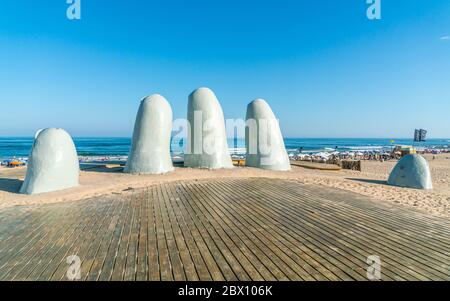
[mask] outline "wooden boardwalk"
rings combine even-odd
[[[76,255],[81,259],[81,280],[367,280],[368,256],[379,256],[382,264],[381,275],[383,280],[450,280],[450,221],[441,218],[430,216],[399,206],[380,204],[358,195],[322,187],[310,186],[291,181],[268,179],[221,179],[205,181],[178,182],[158,185],[130,193],[67,203],[9,208],[0,211],[0,280],[67,280],[67,256]]]

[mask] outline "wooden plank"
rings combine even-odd
[[[303,258],[308,256],[303,253],[302,249],[292,257],[292,246],[276,231],[271,227],[267,226],[271,222],[255,212],[255,207],[247,208],[241,206],[234,208],[235,203],[243,202],[247,196],[242,194],[237,198],[225,193],[222,204],[222,208],[230,213],[230,220],[237,221],[243,226],[238,227],[243,230],[250,230],[249,237],[254,238],[258,238],[262,241],[259,245],[268,255],[273,260],[279,257],[281,261],[277,261],[278,266],[284,266],[284,261],[290,267],[295,269],[299,275],[297,277],[290,275],[291,280],[298,280],[298,278],[306,280],[325,280],[328,278],[319,272]],[[222,185],[218,185],[215,190],[221,192]],[[296,242],[297,246],[305,243],[303,242]],[[285,266],[282,271],[290,271]],[[226,205],[232,202],[233,206]],[[213,185],[219,184],[215,182]],[[273,243],[275,240],[276,244]]]
[[[265,276],[265,280],[298,280],[302,278],[292,270],[289,266],[267,247],[270,241],[259,240],[258,238],[256,229],[249,228],[245,225],[239,222],[239,219],[235,218],[235,215],[228,219],[228,215],[219,209],[220,207],[215,208],[211,205],[211,209],[222,217],[217,222],[223,222],[235,231],[236,235],[244,242],[246,246],[256,257],[260,264],[263,264],[267,270],[271,272],[271,275]],[[202,190],[206,188],[203,185],[196,183],[200,188]],[[221,195],[214,195],[220,200]],[[209,203],[203,208],[208,208]],[[281,270],[278,266],[282,266]],[[277,250],[277,252],[281,250]]]
[[[100,281],[106,281],[111,280],[112,275],[116,258],[120,244],[120,240],[123,234],[123,233],[127,219],[126,219],[131,206],[131,202],[127,200],[119,200],[116,202],[121,202],[122,208],[121,212],[117,219],[114,230],[112,239],[110,245],[103,261],[103,264],[100,272],[97,278]]]
[[[100,275],[104,272],[105,276],[109,277],[111,273],[111,269],[110,265],[112,260],[108,260],[108,264],[105,268],[105,263],[109,253],[111,256],[110,248],[113,252],[117,246],[116,243],[121,232],[122,226],[121,222],[124,218],[124,213],[127,213],[126,209],[125,202],[114,202],[112,206],[117,207],[117,211],[112,215],[108,225],[107,230],[96,254],[88,275],[86,279],[90,281],[100,280]]]
[[[223,278],[228,281],[234,281],[238,280],[238,275],[236,275],[233,269],[225,257],[220,250],[220,247],[216,244],[218,243],[210,234],[206,227],[199,220],[196,213],[192,209],[188,204],[192,201],[192,197],[181,182],[177,185],[177,189],[181,198],[178,200],[180,201],[179,205],[183,210],[189,214],[190,219],[195,227],[196,231],[198,231],[198,235],[203,238],[206,248],[202,248],[202,244],[199,244],[199,248],[201,248],[206,252],[203,254],[211,254],[213,260],[216,264],[220,270],[220,274],[216,271],[213,264],[209,264],[209,257],[204,257],[213,276],[213,278],[220,278],[223,274]]]
[[[185,225],[185,229],[189,230],[201,256],[212,279],[216,281],[231,280],[235,280],[237,279],[231,269],[217,251],[216,246],[211,244],[210,245],[211,240],[207,233],[195,223],[195,219],[184,206],[181,200],[189,201],[185,199],[185,192],[180,184],[175,184],[174,189],[178,197],[174,199],[173,205],[180,218],[178,220],[182,219]],[[213,254],[217,254],[219,259],[217,262],[215,259]],[[202,265],[201,264],[197,270],[201,269]],[[199,275],[205,274],[203,272]]]
[[[132,281],[136,279],[137,254],[138,247],[140,215],[141,210],[140,208],[142,204],[142,198],[133,194],[133,210],[134,212],[131,224],[132,225],[131,230],[130,241],[128,245],[127,255],[125,268],[124,275],[124,281]]]
[[[82,244],[86,237],[85,233],[91,229],[96,228],[109,208],[108,203],[102,202],[100,208],[97,207],[96,210],[92,210],[93,214],[93,217],[84,221],[84,226],[79,232],[75,234],[77,238],[72,239],[72,243],[64,243],[53,259],[44,269],[41,274],[36,277],[32,275],[27,277],[31,280],[37,279],[41,281],[46,281],[50,280],[59,268],[63,266],[67,268],[67,263],[66,261],[69,256],[76,255],[80,245]]]
[[[45,251],[44,255],[36,254],[37,262],[30,265],[26,272],[17,276],[17,279],[39,279],[40,275],[50,266],[58,261],[59,255],[64,254],[63,250],[71,245],[71,242],[75,241],[79,236],[79,232],[83,230],[90,221],[94,219],[95,214],[98,210],[98,206],[96,206],[95,210],[83,211],[81,213],[71,226],[67,227],[59,237],[55,240],[53,244],[50,244],[45,247]]]
[[[366,229],[361,231],[362,225],[360,224],[355,225],[350,223],[350,229],[352,232],[359,233],[359,238],[364,240],[365,244],[371,244],[376,240],[377,244],[377,249],[379,244],[383,245],[383,250],[387,252],[387,254],[394,255],[401,253],[402,260],[414,264],[425,265],[421,267],[423,271],[427,270],[426,266],[434,259],[432,257],[424,260],[421,259],[421,254],[417,252],[417,246],[414,247],[414,249],[406,250],[399,248],[398,243],[399,238],[390,241],[386,239],[386,235],[383,235],[375,239],[373,238],[380,234],[378,232],[374,232],[371,234],[367,235],[366,231],[370,231],[375,227]],[[322,224],[334,229],[341,227],[343,224],[347,223],[352,216],[349,215],[342,219],[342,222],[336,225],[333,220],[334,216],[336,216],[336,212],[334,210],[330,215],[330,219],[328,223]],[[433,279],[434,276],[441,277],[443,275],[433,275],[434,270],[432,274],[426,274]],[[444,268],[440,271],[445,274],[449,270]],[[322,212],[326,212],[325,208],[322,206],[319,208]],[[414,258],[414,261],[409,260],[411,257],[411,253]],[[315,204],[317,202],[311,202],[311,204]],[[289,213],[290,209],[285,211]],[[291,201],[295,201],[295,199],[291,199]],[[346,212],[342,213],[345,214]]]
[[[99,229],[95,234],[94,238],[91,243],[88,249],[86,256],[82,257],[80,255],[81,263],[81,274],[83,280],[89,280],[90,274],[92,267],[96,267],[96,257],[99,252],[103,252],[105,242],[108,238],[108,232],[112,232],[110,230],[111,225],[116,222],[115,216],[121,208],[116,202],[111,206],[112,208],[111,214],[107,215],[103,225]]]
[[[155,215],[154,204],[156,200],[153,194],[155,189],[151,188],[147,188],[147,206],[148,214],[147,212],[148,220],[148,226],[147,224],[148,232],[148,279],[151,281],[157,281],[161,280],[160,268],[159,261],[159,255],[157,243],[156,225],[155,220]]]
[[[82,280],[362,280],[366,280],[367,255],[379,255],[382,261],[382,280],[450,280],[450,221],[393,204],[377,203],[365,197],[335,189],[302,184],[297,181],[265,178],[235,179],[183,181],[155,185],[129,194],[99,197],[73,202],[0,209],[0,280],[66,280],[68,265],[65,260],[69,254],[81,257]]]
[[[227,244],[224,240],[224,236],[219,234],[210,223],[208,219],[196,209],[195,203],[198,201],[194,193],[187,193],[190,197],[190,202],[186,203],[186,209],[187,209],[195,214],[203,227],[209,234],[213,240],[223,257],[227,262],[239,280],[244,281],[250,281],[252,276],[248,274],[244,267],[242,265],[239,259],[244,260],[241,254],[235,254],[234,251],[236,250],[230,250]],[[184,190],[190,192],[189,183],[181,183]]]
[[[362,270],[363,265],[366,266],[365,261],[368,255],[362,251],[360,254],[354,252],[351,248],[349,253],[345,245],[338,244],[338,247],[333,247],[337,243],[332,241],[331,242],[324,238],[323,234],[316,234],[314,230],[308,228],[311,224],[306,222],[308,221],[302,217],[300,222],[297,223],[300,224],[293,229],[284,223],[280,224],[277,220],[272,220],[270,215],[267,215],[268,220],[266,223],[271,225],[278,225],[278,229],[274,226],[274,229],[287,240],[294,245],[301,244],[308,246],[328,260],[331,260],[333,265],[340,266],[341,270],[351,274],[355,277],[354,271]],[[263,215],[266,213],[260,211],[257,197],[251,207],[252,211],[257,210]],[[271,215],[279,216],[278,220],[284,220],[285,218],[279,215],[284,213],[275,211]],[[356,276],[356,279],[361,278],[360,276]],[[306,228],[308,229],[306,231],[302,230]],[[242,193],[239,189],[238,193]],[[342,265],[343,261],[346,264]]]
[[[81,242],[75,245],[75,248],[68,254],[69,256],[74,255],[78,256],[82,262],[86,258],[92,244],[101,228],[105,226],[109,213],[115,208],[112,206],[105,206],[106,211],[100,210],[99,213],[100,215],[95,218],[99,221],[89,228],[83,233]],[[68,280],[66,276],[68,267],[66,261],[67,257],[61,259],[61,261],[57,268],[52,274],[50,280],[58,280],[56,281],[64,280]],[[86,275],[81,274],[81,278]]]
[[[137,252],[136,275],[136,281],[143,281],[147,280],[148,272],[148,248],[147,244],[148,240],[147,235],[148,231],[147,214],[148,213],[147,209],[148,203],[147,204],[148,196],[148,189],[141,193],[140,200],[141,204],[140,208],[139,233],[138,248]]]
[[[167,211],[164,199],[166,198],[165,194],[163,190],[163,185],[159,185],[157,190],[158,192],[161,216],[161,221],[165,235],[166,240],[173,274],[175,281],[186,281],[187,278],[185,268],[182,261],[180,252],[179,247],[175,238],[172,227],[169,220]],[[195,273],[195,270],[190,269],[192,263],[187,260],[188,268],[190,273]],[[192,274],[190,275],[192,278]]]
[[[48,234],[46,229],[48,229],[51,222],[66,208],[72,208],[67,206],[60,208],[55,208],[55,210],[49,210],[47,214],[43,214],[39,211],[34,213],[34,218],[32,221],[22,222],[28,226],[12,234],[13,238],[4,242],[2,240],[2,254],[0,260],[0,276],[5,274],[9,271],[7,267],[8,265],[10,266],[15,259],[21,256],[24,252],[28,252],[33,245]]]
[[[236,234],[237,230],[232,227],[224,227],[222,222],[224,217],[211,209],[211,204],[215,202],[214,198],[210,195],[203,195],[204,191],[197,189],[198,187],[197,183],[193,183],[190,187],[192,191],[200,201],[195,204],[198,211],[202,212],[214,228],[217,233],[218,233],[229,249],[234,254],[253,281],[274,280],[273,275],[253,253],[249,247],[245,243],[240,236]],[[201,206],[202,202],[206,200],[209,206]]]
[[[186,246],[190,254],[196,271],[198,276],[199,280],[204,281],[209,281],[213,280],[206,263],[195,240],[194,235],[189,228],[186,222],[183,214],[176,204],[176,200],[179,200],[179,196],[175,189],[175,184],[169,184],[171,185],[166,185],[166,187],[172,196],[173,196],[167,204],[172,218],[174,218],[177,224],[185,242],[186,242]]]
[[[162,184],[161,186],[163,195],[164,213],[165,221],[165,225],[171,228],[172,238],[175,242],[178,253],[180,259],[186,276],[186,280],[191,281],[198,281],[199,279],[192,257],[188,249],[187,245],[176,218],[174,216],[170,202],[171,199],[175,199],[177,196],[172,194],[167,184]]]
[[[1,268],[8,271],[4,274],[5,278],[14,280],[18,277],[25,277],[29,267],[31,267],[43,259],[39,256],[44,256],[48,248],[52,246],[54,240],[66,231],[66,227],[56,227],[57,223],[52,220],[45,221],[47,230],[42,235],[35,237],[35,238],[28,248],[23,247],[20,252],[11,258],[6,266]],[[74,214],[66,221],[72,224],[78,217],[78,211],[73,210]],[[65,211],[61,211],[53,217],[56,218],[60,215],[65,215]]]
[[[339,228],[341,223],[336,224],[332,219],[330,222],[330,228],[333,228],[332,231],[335,231],[336,228]],[[290,208],[292,209],[285,209],[282,211],[287,213],[285,214],[290,214],[290,211],[294,210],[295,212],[295,207],[294,209]],[[381,249],[384,255],[388,254],[390,254],[385,252],[387,252],[386,249]],[[334,232],[333,237],[336,237],[336,235],[339,235],[339,232]],[[315,220],[311,222],[318,222],[316,220],[321,217],[318,217],[316,216]],[[358,231],[357,227],[351,230]],[[367,243],[371,244],[371,241],[367,241]],[[303,208],[304,207],[308,204],[303,204]],[[337,215],[333,215],[333,218],[337,217],[335,216]],[[321,223],[322,226],[327,224],[325,224]],[[275,198],[279,196],[273,196]],[[417,276],[416,272],[415,274],[414,272],[415,276]],[[379,242],[379,239],[376,241]],[[360,238],[362,237],[364,236],[360,236]],[[268,192],[269,194],[271,193],[269,192]],[[285,200],[287,199],[285,198],[284,198]],[[347,235],[346,235],[347,237],[349,236]],[[370,238],[373,239],[373,237]],[[367,246],[367,244],[364,245]],[[343,221],[344,223],[344,218]]]
[[[299,185],[296,189],[292,190],[295,193],[302,193],[306,190],[331,201],[335,202],[339,201],[342,207],[348,208],[352,211],[363,213],[376,219],[377,222],[386,226],[398,226],[408,230],[414,233],[419,234],[417,238],[420,238],[422,234],[427,233],[432,235],[442,240],[446,243],[450,243],[450,222],[444,218],[429,214],[425,214],[421,211],[394,204],[393,203],[368,201],[367,197],[337,189],[331,189],[327,187],[320,187],[320,189],[316,189],[312,187],[305,187],[305,185]],[[329,199],[332,195],[332,200]]]
[[[131,235],[131,223],[134,213],[133,198],[129,202],[129,206],[125,220],[126,221],[120,235],[119,244],[117,248],[116,246],[116,251],[113,268],[112,272],[109,278],[114,281],[119,281],[123,280],[126,262],[127,253],[130,239]]]
[[[276,227],[278,220],[266,220],[263,215],[268,214],[267,217],[275,213],[268,211],[263,205],[260,209],[254,207],[255,203],[246,192],[237,189],[236,185],[232,185],[230,192],[233,191],[239,191],[240,198],[233,200],[233,205],[237,205],[244,202],[249,199],[253,202],[251,208],[242,208],[240,205],[236,212],[240,212],[243,214],[246,210],[250,213],[241,219],[254,222],[257,225],[265,227],[265,232],[269,232],[271,236],[270,239],[276,241],[283,247],[283,251],[295,262],[301,266],[307,269],[307,273],[314,276],[318,280],[335,280],[339,279],[346,280],[350,279],[348,275],[337,269],[324,258],[317,256],[318,249],[314,249],[312,245],[304,241],[290,241],[291,238],[288,234],[286,237],[286,229],[280,229]]]
[[[347,204],[355,201],[351,198],[342,199],[338,192],[332,195],[334,205],[330,204],[331,207],[344,213],[349,211],[353,214],[363,215],[370,219],[371,227],[379,225],[386,230],[386,235],[392,235],[391,231],[400,231],[414,240],[414,241],[427,247],[439,251],[445,251],[445,247],[449,243],[445,243],[443,247],[440,247],[438,242],[446,240],[434,233],[427,233],[430,225],[436,224],[431,221],[426,225],[418,224],[417,223],[412,230],[405,222],[399,222],[398,220],[404,214],[396,213],[390,216],[392,210],[384,210],[384,212],[379,214],[374,214],[374,210],[373,205],[369,204],[366,199],[362,199],[356,204]],[[311,192],[311,188],[306,189],[299,185],[300,186],[290,190],[294,194]],[[318,196],[322,195],[322,201],[327,202],[322,190],[315,189],[314,194]],[[339,201],[340,206],[338,208],[334,204]],[[415,220],[415,217],[410,217],[409,220]],[[442,248],[439,250],[434,247]],[[327,198],[331,198],[329,194]],[[419,232],[415,232],[420,228]],[[429,238],[433,236],[433,240]]]
[[[153,195],[157,198],[154,202],[155,214],[155,221],[157,240],[159,264],[161,276],[161,280],[165,281],[168,280],[174,280],[175,278],[172,268],[172,264],[170,254],[170,250],[168,245],[168,241],[166,236],[166,232],[163,225],[162,216],[160,206],[161,195],[158,186],[152,188]],[[179,270],[180,266],[179,260],[177,266],[176,264],[177,274],[176,276],[179,280],[182,276]]]
[[[307,230],[304,236],[308,237],[312,236],[313,238],[312,243],[319,242],[323,239],[332,243],[332,245],[335,245],[335,250],[350,250],[356,261],[364,262],[371,253],[363,248],[361,249],[355,246],[348,248],[348,244],[346,244],[346,241],[341,240],[339,235],[331,235],[331,241],[329,238],[328,240],[329,234],[327,231],[317,232],[321,228],[314,227],[314,224],[310,222],[315,220],[320,216],[314,215],[310,221],[307,216],[314,212],[309,210],[306,215],[300,215],[299,218],[302,223],[301,227],[294,224],[294,230],[292,230],[288,227],[283,229],[283,232],[289,232],[289,237],[298,237],[296,232],[301,231],[306,227]],[[283,220],[285,224],[287,220],[289,225],[293,225],[289,221],[289,217],[284,217],[280,220]],[[288,210],[284,209],[276,213],[282,215]],[[357,270],[362,269],[360,265],[357,265],[355,269]],[[286,201],[286,195],[279,200]],[[306,203],[302,203],[302,207],[304,207]],[[345,257],[351,260],[353,257]],[[300,236],[299,239],[303,239]]]

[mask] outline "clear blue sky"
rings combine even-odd
[[[0,0],[0,136],[33,136],[37,129],[48,127],[64,127],[74,136],[130,136],[139,102],[143,96],[155,93],[163,94],[172,105],[175,118],[185,118],[188,94],[197,87],[208,86],[216,92],[227,118],[244,118],[247,103],[256,98],[267,99],[280,120],[285,137],[410,137],[415,127],[427,128],[432,137],[450,137],[450,0],[382,0],[382,21],[369,21],[366,16],[367,0],[243,0],[174,0],[170,1],[134,0],[82,0],[82,20],[70,22],[66,17],[66,0]]]

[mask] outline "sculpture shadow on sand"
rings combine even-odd
[[[19,193],[20,188],[22,185],[23,181],[18,179],[10,178],[4,178],[0,177],[0,191],[3,191],[13,193]]]

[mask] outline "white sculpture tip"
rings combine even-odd
[[[258,98],[249,103],[248,107],[250,107],[256,105],[263,105],[269,107],[270,107],[266,100],[265,100],[261,98]]]
[[[208,92],[212,92],[212,89],[211,89],[207,87],[201,87],[195,90],[196,91],[201,91]]]
[[[63,129],[61,128],[44,128],[46,129],[41,129],[37,131],[35,135],[35,139],[36,139],[42,134],[50,135],[54,137],[54,136],[59,135],[68,137],[71,139],[72,139],[69,133]]]
[[[44,129],[38,129],[40,130],[36,131],[34,138],[36,139],[38,136]]]
[[[141,103],[147,103],[153,101],[160,101],[162,100],[166,102],[168,101],[161,95],[159,94],[154,94],[147,96],[143,98],[142,97]]]
[[[206,94],[215,95],[213,91],[211,91],[213,90],[207,87],[201,87],[193,91],[190,95],[190,97],[191,97],[195,95],[202,94]]]

